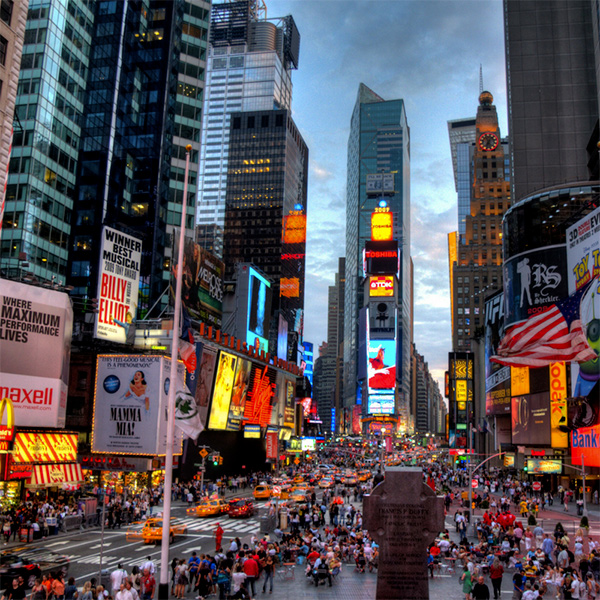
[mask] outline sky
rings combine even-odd
[[[304,339],[313,343],[318,357],[318,347],[327,337],[327,309],[328,287],[333,285],[339,257],[345,255],[345,203],[349,123],[360,83],[365,84],[385,100],[404,99],[410,132],[411,178],[411,252],[414,264],[415,305],[414,336],[417,351],[424,356],[435,379],[442,385],[451,343],[450,304],[448,269],[447,234],[457,229],[457,204],[447,126],[449,119],[474,118],[478,107],[480,64],[483,72],[483,88],[491,92],[498,112],[501,136],[506,136],[506,87],[502,0],[265,0],[268,19],[292,14],[301,36],[298,70],[293,72],[292,115],[309,149],[308,212]]]

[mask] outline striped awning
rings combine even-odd
[[[46,487],[61,486],[65,484],[73,485],[78,483],[83,482],[83,475],[81,467],[78,463],[63,463],[61,464],[47,464],[34,466],[32,475],[27,485],[34,487]]]

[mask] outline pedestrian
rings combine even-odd
[[[244,562],[242,566],[243,570],[247,577],[246,581],[248,585],[248,590],[253,597],[255,594],[255,586],[254,584],[257,579],[259,575],[259,569],[258,564],[254,557],[249,555]]]
[[[128,575],[127,571],[123,567],[122,563],[119,563],[117,569],[111,573],[110,577],[112,593],[113,599],[121,589],[121,584]]]
[[[65,588],[63,577],[60,572],[52,581],[51,586],[51,592],[53,600],[64,600]]]
[[[153,598],[156,586],[156,582],[154,576],[148,569],[144,569],[142,575],[140,588],[142,600],[153,600]]]
[[[265,560],[264,566],[263,570],[264,570],[265,575],[262,592],[265,593],[266,588],[268,582],[270,585],[269,593],[273,593],[273,584],[274,566],[275,568],[273,556],[270,554],[268,554]]]
[[[133,598],[132,594],[126,587],[125,583],[123,581],[120,585],[120,589],[119,590],[114,597],[114,600],[133,600]]]
[[[465,565],[463,571],[460,581],[462,582],[462,590],[465,595],[465,600],[471,600],[472,582],[472,578],[471,573],[467,565]]]
[[[473,600],[490,600],[490,592],[487,584],[485,584],[483,576],[478,576],[477,583],[473,586],[472,593]]]
[[[224,531],[219,522],[216,525],[216,529],[214,533],[215,537],[215,541],[216,549],[218,552],[221,548],[223,535]]]
[[[492,584],[494,595],[494,599],[497,600],[501,598],[501,587],[504,570],[503,566],[502,566],[498,557],[496,557],[493,562],[490,568],[490,579]]]

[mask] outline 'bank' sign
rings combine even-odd
[[[571,450],[572,464],[578,466],[582,465],[582,456],[584,467],[600,467],[600,424],[595,426],[573,430],[570,435],[571,439]]]

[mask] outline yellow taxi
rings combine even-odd
[[[293,483],[300,483],[304,481],[304,476],[302,475],[296,475],[293,479]]]
[[[358,481],[363,482],[367,481],[372,477],[372,473],[371,472],[367,470],[363,470],[358,473]]]
[[[292,486],[291,491],[294,492],[300,492],[309,495],[314,491],[314,486],[313,486],[306,482],[302,482],[296,484]]]
[[[267,499],[267,500],[271,498],[272,494],[273,494],[271,486],[261,483],[254,488],[253,495],[256,500]]]
[[[228,512],[229,508],[229,505],[227,501],[219,499],[207,499],[195,506],[188,508],[185,512],[190,516],[203,517],[219,515]]]
[[[304,491],[299,490],[295,490],[290,493],[289,498],[292,502],[299,503],[308,503],[309,499],[309,495]]]
[[[126,540],[131,541],[142,540],[145,544],[156,543],[162,542],[162,535],[163,521],[162,517],[154,517],[148,519],[143,523],[133,523],[128,529],[126,533]],[[187,534],[187,526],[175,518],[171,518],[170,524],[169,543],[172,543],[176,537],[185,537]]]

